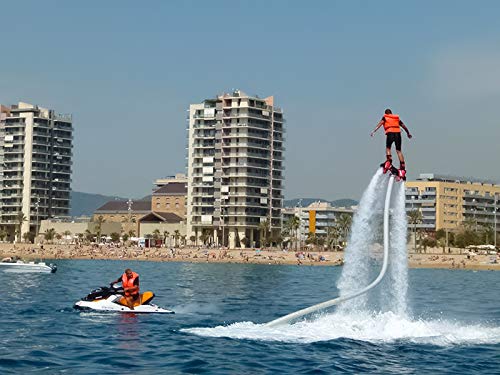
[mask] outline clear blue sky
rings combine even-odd
[[[148,194],[155,178],[184,171],[186,162],[186,111],[188,105],[234,88],[262,96],[274,95],[277,105],[283,107],[287,121],[286,150],[286,197],[358,198],[384,155],[384,138],[381,130],[373,139],[368,136],[387,106],[400,115],[414,135],[413,141],[403,140],[410,179],[422,172],[444,173],[500,180],[500,2],[496,1],[234,1],[87,1],[83,2],[39,1],[3,2],[1,8],[0,103],[9,104],[22,100],[74,115],[75,136],[73,190],[136,197]]]

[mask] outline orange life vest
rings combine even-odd
[[[129,288],[134,287],[134,283],[135,281],[139,276],[137,273],[133,272],[132,273],[132,278],[128,278],[125,272],[122,276],[122,284],[123,288]],[[125,292],[125,296],[129,296],[133,294],[129,292]],[[139,293],[139,290],[136,291],[138,292],[134,292],[133,295],[135,295]]]
[[[400,121],[399,115],[393,114],[385,114],[384,117],[385,120],[384,124],[385,134],[390,133],[399,133],[401,132],[399,123]]]

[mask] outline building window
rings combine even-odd
[[[176,202],[175,207],[178,208],[179,208],[179,204],[180,203]]]

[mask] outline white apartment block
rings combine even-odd
[[[312,203],[306,207],[296,206],[298,207],[287,207],[283,209],[283,220],[285,226],[289,219],[295,216],[299,218],[300,222],[297,235],[300,241],[305,241],[311,232],[317,236],[327,237],[329,229],[336,226],[341,215],[345,214],[352,217],[357,210],[357,206],[345,207],[334,207],[328,202],[317,201]]]
[[[69,215],[73,135],[72,119],[71,115],[62,115],[38,106],[20,102],[16,105],[0,107],[0,203],[1,207],[0,226],[9,232],[9,237],[13,237],[21,221],[21,231],[17,239],[27,232],[35,234],[42,219],[64,216]],[[24,216],[24,220],[19,219],[21,212]]]
[[[188,121],[188,167],[187,228],[188,238],[196,235],[197,241],[202,234],[210,234],[212,244],[230,246],[259,246],[262,229],[267,222],[271,238],[279,235],[282,226],[281,211],[283,203],[283,182],[284,122],[282,110],[274,106],[273,97],[262,98],[249,96],[236,89],[233,93],[220,95],[214,99],[207,99],[203,103],[190,105]]]

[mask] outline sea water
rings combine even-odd
[[[407,297],[408,313],[405,319],[398,313],[385,311],[363,312],[342,315],[334,312],[315,320],[270,329],[261,325],[284,314],[336,297],[340,293],[336,286],[342,271],[341,267],[314,267],[240,264],[164,263],[125,261],[68,260],[57,261],[58,271],[54,274],[0,274],[0,370],[2,374],[35,371],[39,373],[114,374],[120,372],[141,373],[211,373],[215,374],[324,373],[492,373],[498,372],[498,360],[500,352],[500,302],[497,289],[500,273],[485,271],[415,269],[409,270]],[[140,274],[142,289],[155,291],[158,305],[176,310],[176,315],[148,315],[78,312],[72,308],[73,303],[97,286],[105,285],[128,267]]]

